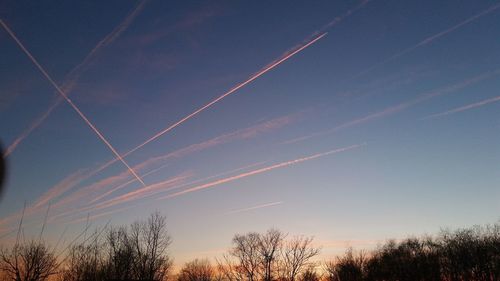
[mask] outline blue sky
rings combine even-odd
[[[0,134],[9,165],[9,176],[0,207],[2,233],[9,233],[17,222],[24,205],[27,201],[26,233],[37,233],[49,204],[47,240],[54,241],[67,225],[69,238],[84,227],[87,215],[95,227],[111,222],[125,225],[158,209],[167,215],[174,241],[172,252],[181,261],[199,255],[216,255],[237,232],[258,231],[274,226],[290,233],[312,235],[323,244],[326,257],[348,245],[367,247],[383,239],[438,232],[441,227],[456,227],[496,222],[500,209],[499,141],[500,137],[500,38],[497,33],[500,23],[500,4],[496,1],[369,1],[264,1],[260,2],[202,1],[121,1],[49,2],[3,1],[0,16],[3,22],[121,156],[148,140],[152,140],[123,158],[145,183],[143,187],[122,163],[113,154],[33,64],[5,28],[0,31]],[[150,138],[205,105],[210,105],[155,139]],[[208,104],[235,87],[239,88],[215,103]],[[200,228],[206,235],[199,237]]]

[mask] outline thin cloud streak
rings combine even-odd
[[[88,221],[89,222],[101,217],[109,215],[114,213],[123,211],[128,209],[132,206],[127,206],[125,207],[109,211],[94,215],[90,216],[86,216],[70,221],[66,223],[70,224],[74,224]]]
[[[263,122],[253,126],[241,129],[228,133],[219,136],[200,143],[190,145],[186,147],[169,153],[164,155],[154,157],[144,161],[138,165],[134,166],[134,170],[140,171],[152,165],[166,161],[170,159],[177,159],[212,147],[230,142],[236,140],[243,140],[253,138],[261,134],[269,132],[283,127],[291,123],[300,118],[300,113],[294,114],[287,115]],[[104,197],[136,181],[133,178],[132,180],[111,190],[102,196],[96,198],[91,202],[95,202]],[[115,160],[112,160],[98,169],[102,170],[106,167],[112,164]],[[155,172],[165,167],[165,165],[161,165]],[[151,171],[143,175],[143,177],[152,173]]]
[[[324,31],[338,24],[357,10],[362,8],[372,0],[364,0],[359,5],[340,16],[336,17],[335,19],[324,26],[318,31],[315,32],[310,38],[307,43],[302,44],[283,54],[282,57],[272,62],[262,69],[250,77],[250,78],[234,87],[227,92],[178,121],[150,138],[131,150],[123,154],[123,158],[127,156],[166,133],[185,122],[226,97],[232,94],[243,87],[252,82],[264,74],[303,50],[315,43],[329,33]]]
[[[248,165],[235,169],[234,169],[196,180],[178,185],[171,186],[162,188],[161,193],[189,186],[215,178],[223,176],[261,165],[268,161],[262,161]],[[54,216],[50,219],[53,219],[70,216],[74,214],[94,210],[98,204],[92,204],[98,201],[98,200],[92,200],[89,205],[79,209],[75,210],[71,210]],[[110,204],[104,208],[108,208],[122,203],[124,202],[115,201],[114,204]],[[125,185],[130,184],[136,180],[132,180],[124,184]],[[155,172],[159,170],[159,168],[152,171]],[[103,196],[99,196],[99,201],[101,198],[102,200]],[[136,191],[132,191],[128,193],[132,193]],[[120,186],[121,188],[125,186]],[[136,199],[141,199],[140,197]]]
[[[282,201],[277,201],[275,202],[267,203],[245,208],[238,209],[230,211],[225,213],[226,215],[230,214],[234,214],[244,212],[255,210],[268,207],[279,205],[283,203]]]
[[[93,209],[97,210],[110,207],[116,205],[121,204],[135,200],[161,192],[170,187],[175,186],[181,184],[187,180],[193,174],[188,172],[161,182],[149,185],[145,187],[139,189],[108,200],[93,206]]]
[[[117,186],[106,192],[101,195],[98,196],[90,201],[89,204],[92,204],[104,198],[121,189],[135,182],[135,179],[131,179],[131,180]],[[142,175],[142,179],[143,178],[161,170],[165,168],[169,164],[165,164]]]
[[[253,138],[261,134],[273,131],[288,125],[301,117],[301,113],[294,113],[269,120],[250,127],[245,128],[221,135],[217,137],[199,143],[193,144],[169,153],[151,158],[133,167],[135,171],[140,171],[152,165],[172,159],[180,158],[215,146],[238,140],[243,140]],[[93,176],[116,162],[116,159],[112,159],[95,170],[92,174]],[[130,184],[136,180],[133,180],[127,184]]]
[[[215,178],[229,174],[254,167],[265,163],[268,161],[263,161],[255,163],[249,165],[228,171],[223,172],[218,174],[206,177],[178,186],[174,186],[170,188],[164,189],[169,191],[171,190],[180,188]],[[102,195],[95,198],[89,204],[95,203],[100,200],[118,190],[123,188],[132,183],[135,182],[135,178],[125,183],[116,187]],[[169,165],[163,165],[143,175],[145,177],[157,172],[163,169]]]
[[[409,101],[401,103],[397,105],[389,107],[383,110],[345,123],[331,129],[315,133],[290,140],[284,142],[281,144],[292,144],[316,137],[327,135],[336,132],[340,130],[358,125],[403,111],[411,107],[438,96],[451,93],[486,79],[500,74],[500,69],[498,69],[493,71],[484,73],[479,75],[459,82],[455,84],[422,94],[418,97]]]
[[[193,144],[166,154],[148,159],[134,166],[133,169],[140,173],[154,165],[161,165],[143,174],[142,177],[148,176],[163,169],[169,165],[169,162],[163,163],[169,160],[176,159],[220,145],[237,140],[244,140],[254,138],[262,134],[274,131],[290,124],[303,117],[303,113],[299,112],[275,118],[267,121],[261,122],[256,125],[230,132],[199,143]],[[127,171],[114,176],[108,177],[90,185],[83,187],[54,203],[51,208],[62,208],[66,206],[72,206],[77,203],[90,201],[89,204],[95,203],[107,196],[135,182],[135,179],[130,179],[130,175]],[[80,178],[74,177],[74,180],[65,179],[62,181],[67,182],[68,189],[73,187],[94,175],[99,171],[103,169],[103,165],[96,170],[88,172]],[[65,212],[58,214],[54,214],[50,219],[52,220],[59,217],[64,216],[75,211],[81,211],[90,210],[93,205],[79,209]],[[111,189],[99,195],[101,190],[110,186],[116,186]],[[260,164],[265,162],[259,162],[246,167],[230,171],[232,172]],[[47,192],[56,192],[51,189],[58,189],[55,185]],[[221,175],[221,174],[202,179],[205,180]],[[104,166],[109,165],[108,161]],[[192,184],[199,181],[189,183]]]
[[[168,199],[189,193],[213,187],[222,184],[234,181],[243,178],[263,173],[268,172],[272,170],[289,166],[329,155],[350,150],[364,146],[364,144],[358,144],[354,145],[317,154],[284,162],[266,167],[232,176],[227,178],[221,179],[208,183],[200,185],[178,192],[161,197],[157,198],[157,200]]]
[[[151,142],[185,122],[221,100],[237,91],[258,78],[264,74],[290,58],[313,44],[322,38],[327,35],[327,33],[323,33],[307,43],[301,46],[293,52],[287,54],[283,57],[275,61],[260,71],[255,74],[245,81],[239,84],[217,98],[206,104],[178,121],[165,129],[159,132],[152,137],[142,143],[136,147],[124,154],[123,153],[123,157],[127,156]]]
[[[345,151],[363,146],[364,144],[359,145],[355,145],[318,154],[307,157],[289,161],[248,172],[222,179],[220,179],[194,187],[172,194],[157,198],[160,199],[164,199],[200,189],[210,187],[245,177],[269,171],[278,168],[291,165],[336,153]],[[71,210],[67,212],[53,216],[52,220],[58,218],[70,216],[75,213],[85,212],[91,210],[96,210],[108,208],[135,200],[144,198],[146,196],[134,197],[139,190],[145,190],[145,188],[141,188],[141,189],[124,194],[101,203],[91,205],[75,210]],[[174,184],[167,186],[162,186],[161,189],[154,186],[166,183],[162,182],[148,186],[148,189],[152,189],[157,190],[153,193],[149,194],[145,196],[166,192],[193,185],[214,178],[241,171],[264,163],[266,162],[260,162],[242,167],[207,177],[186,183]]]
[[[73,89],[83,72],[88,69],[99,53],[101,49],[111,44],[126,30],[141,11],[148,0],[144,0],[139,2],[129,15],[116,27],[100,41],[97,44],[84,59],[81,63],[74,67],[68,74],[62,83],[61,87],[66,94],[69,94]],[[58,95],[55,101],[51,104],[49,108],[31,123],[31,125],[18,136],[7,148],[4,153],[4,157],[6,157],[12,153],[17,147],[26,138],[48,118],[52,112],[64,99],[62,96]]]
[[[66,177],[39,197],[31,206],[27,206],[24,212],[24,216],[27,217],[33,215],[39,214],[46,205],[62,195],[68,191],[75,186],[75,182],[79,181],[86,177],[84,170],[80,170]],[[22,215],[22,211],[20,211],[3,218],[0,221],[0,228],[5,227],[5,225],[11,224],[20,219]],[[0,232],[2,232],[1,228]]]
[[[39,208],[43,207],[47,204],[60,196],[69,190],[74,186],[73,182],[77,182],[86,177],[84,171],[77,171],[76,173],[72,174],[64,179],[56,185],[43,194],[42,196],[38,198],[36,202],[34,203],[32,208]]]
[[[450,110],[440,113],[433,114],[426,117],[422,118],[422,120],[425,120],[444,116],[468,110],[480,107],[500,101],[500,96],[498,96],[478,102],[459,107],[454,109]]]
[[[358,10],[373,0],[364,0],[359,5],[340,16],[336,17],[335,19],[324,26],[318,31],[311,35],[307,43],[299,45],[284,53],[281,58],[274,61],[253,75],[248,79],[246,81],[239,84],[209,103],[183,118],[172,125],[161,131],[138,146],[127,152],[121,156],[125,157],[129,155],[166,133],[190,119],[204,110],[240,89],[274,68],[311,45],[328,34],[328,33],[324,31],[338,24]],[[113,160],[105,164],[99,171],[104,169],[115,162],[117,161],[114,158]]]
[[[494,11],[500,7],[500,3],[498,3],[484,10],[477,14],[449,28],[438,33],[428,37],[424,39],[415,45],[397,53],[385,60],[375,64],[372,66],[355,75],[353,78],[356,78],[361,76],[372,71],[378,67],[386,64],[398,58],[432,42],[470,23]]]
[[[83,120],[94,132],[99,138],[111,151],[128,169],[135,178],[144,186],[147,186],[143,181],[129,165],[124,160],[111,144],[107,140],[102,134],[90,121],[76,105],[67,96],[63,91],[55,82],[51,77],[32,55],[25,47],[20,41],[10,28],[0,19],[0,23],[9,34],[12,38],[32,62],[52,85],[57,91],[77,113]]]
[[[100,203],[94,204],[90,204],[80,208],[76,209],[73,208],[67,211],[54,215],[50,217],[50,221],[54,222],[66,217],[70,217],[78,214],[84,212],[93,212],[97,210],[108,208],[119,204],[128,202],[134,200],[140,199],[146,196],[152,195],[162,191],[161,189],[166,189],[172,186],[180,184],[193,175],[189,171],[182,174],[147,186],[110,199]]]

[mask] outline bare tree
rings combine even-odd
[[[273,266],[275,263],[281,249],[283,241],[286,235],[282,232],[276,229],[270,229],[264,234],[259,236],[258,250],[260,254],[261,258],[261,262],[263,269],[263,281],[271,281],[273,278]]]
[[[105,271],[108,279],[121,280],[127,280],[133,278],[133,273],[132,269],[134,264],[134,249],[126,227],[120,227],[118,228],[111,228],[107,233],[106,239],[107,253],[107,257],[105,263]]]
[[[273,279],[275,271],[277,267],[283,241],[286,235],[280,231],[275,229],[271,229],[263,234],[252,232],[242,235],[238,234],[233,237],[233,246],[229,252],[230,256],[224,256],[222,261],[218,261],[218,268],[222,273],[223,277],[231,281],[236,280],[244,280],[253,281],[262,280],[269,281]]]
[[[48,277],[57,273],[57,267],[58,265],[54,253],[48,249],[44,242],[32,240],[32,241],[14,245],[10,250],[4,249],[0,250],[0,269],[5,272],[10,279],[16,281],[43,281],[48,279]]]
[[[131,225],[130,238],[130,243],[134,250],[134,268],[135,278],[143,280],[164,280],[170,271],[172,266],[172,261],[167,252],[168,247],[171,243],[171,238],[166,229],[166,218],[155,211],[146,221],[142,221],[136,222]]]
[[[366,256],[362,251],[357,255],[353,254],[352,248],[349,248],[343,257],[337,257],[337,260],[328,262],[325,266],[325,270],[327,274],[328,281],[362,281],[364,277],[364,269],[367,262]],[[387,280],[385,279],[375,279],[378,280]]]
[[[212,281],[214,278],[214,270],[210,262],[206,259],[199,260],[198,258],[194,260],[186,263],[180,271],[178,278],[178,281]]]
[[[261,258],[259,250],[261,241],[260,240],[260,234],[252,232],[244,235],[235,235],[233,239],[233,247],[230,251],[231,256],[232,256],[237,260],[238,264],[236,270],[245,274],[248,281],[257,281],[259,278],[261,266]]]
[[[216,259],[217,267],[216,280],[220,281],[224,280],[229,281],[240,281],[247,280],[248,275],[246,270],[239,264],[235,263],[229,255],[224,254],[222,259]]]
[[[67,281],[95,281],[104,279],[104,271],[102,259],[101,246],[102,246],[96,239],[93,243],[87,244],[82,243],[77,245],[73,245],[70,249],[62,276],[62,280]]]
[[[280,274],[281,279],[292,281],[295,281],[298,275],[305,269],[310,265],[310,260],[319,254],[320,249],[312,246],[313,237],[296,236],[291,239],[285,242],[282,251],[281,264],[279,268]]]

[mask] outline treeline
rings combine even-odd
[[[350,249],[345,255],[327,263],[325,267],[328,281],[357,280],[361,281],[382,280],[392,281],[421,280],[438,280],[463,281],[467,280],[490,281],[500,280],[500,223],[492,226],[467,228],[455,231],[444,231],[435,238],[431,237],[419,238],[409,238],[399,242],[389,241],[370,253],[362,252],[355,254]]]
[[[491,226],[466,228],[454,231],[443,231],[435,237],[409,238],[400,241],[390,240],[370,252],[362,251],[354,252],[351,248],[343,255],[326,262],[315,259],[319,252],[318,248],[313,247],[312,238],[296,237],[287,240],[287,235],[273,229],[264,234],[250,233],[243,235],[235,235],[230,251],[221,259],[217,259],[215,265],[211,266],[207,260],[196,260],[185,265],[180,272],[178,281],[318,281],[431,281],[435,280],[458,281],[500,281],[500,222]]]
[[[0,250],[0,268],[3,280],[24,281],[64,280],[69,281],[134,280],[218,281],[355,281],[458,280],[500,280],[500,223],[483,227],[475,227],[453,231],[444,231],[433,237],[410,238],[399,241],[388,241],[371,251],[358,251],[348,250],[345,254],[328,261],[319,260],[320,248],[314,244],[312,237],[291,236],[274,228],[262,233],[253,232],[234,235],[228,252],[211,262],[206,259],[195,259],[184,264],[177,272],[173,272],[172,258],[168,250],[172,240],[167,231],[166,218],[155,212],[147,220],[135,222],[128,226],[102,228],[89,233],[86,229],[64,248],[55,246],[51,248],[40,238],[26,241],[18,236],[15,245]]]

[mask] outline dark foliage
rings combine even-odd
[[[343,257],[339,257],[325,266],[330,281],[425,281],[430,280],[463,281],[467,280],[488,281],[500,281],[500,223],[492,226],[467,228],[455,231],[443,231],[436,239],[428,238],[410,238],[399,242],[389,241],[374,251],[367,257],[362,254],[355,256],[350,249]]]
[[[324,264],[323,271],[317,271],[317,264],[314,260],[320,250],[314,246],[312,237],[296,236],[289,238],[287,234],[275,229],[271,229],[264,233],[251,232],[243,235],[235,235],[228,253],[213,267],[208,260],[196,259],[183,265],[177,276],[177,281],[382,281],[496,281],[500,280],[500,222],[491,226],[466,228],[454,231],[443,231],[435,237],[409,238],[400,241],[390,240],[371,252],[355,252],[350,248],[344,255]],[[83,232],[85,238],[78,244],[72,243],[58,255],[42,239],[26,241],[18,236],[14,247],[0,249],[0,280],[25,281],[61,280],[68,281],[141,280],[167,280],[172,266],[172,261],[167,252],[171,239],[166,230],[166,218],[154,212],[147,220],[136,222],[127,227],[106,227],[88,236]]]

